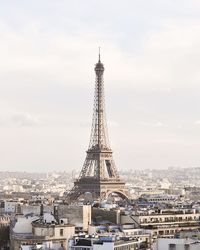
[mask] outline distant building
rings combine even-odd
[[[4,208],[4,212],[7,213],[16,213],[20,205],[21,204],[17,201],[5,201]]]
[[[167,204],[175,202],[179,197],[180,196],[174,195],[170,195],[163,194],[159,195],[147,195],[142,198],[145,198],[146,199],[148,203],[154,203],[152,204],[159,203],[167,203]]]

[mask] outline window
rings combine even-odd
[[[60,229],[60,236],[63,236],[63,229]]]
[[[169,250],[176,250],[176,245],[174,244],[169,244]]]
[[[189,244],[185,244],[185,250],[189,250],[190,248]]]

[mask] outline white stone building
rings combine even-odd
[[[170,238],[172,239],[166,238],[158,238],[156,242],[153,247],[153,250],[199,250],[200,248],[200,241],[195,239],[188,239]]]

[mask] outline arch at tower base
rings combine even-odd
[[[68,202],[73,201],[84,195],[86,193],[91,193],[92,195],[92,199],[95,200],[100,200],[107,199],[108,197],[111,193],[115,193],[119,195],[122,199],[128,199],[129,197],[129,193],[126,187],[125,186],[125,182],[119,179],[111,180],[110,179],[104,180],[99,180],[95,178],[91,177],[85,177],[87,178],[82,178],[74,182],[74,187],[67,196]]]

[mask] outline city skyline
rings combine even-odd
[[[104,1],[85,2],[77,1],[73,3],[69,1],[37,1],[26,3],[22,1],[11,1],[1,2],[0,16],[0,66],[0,139],[0,170],[13,170],[38,172],[58,170],[69,171],[73,169],[80,170],[87,150],[92,117],[93,93],[95,78],[93,72],[94,65],[98,57],[98,47],[101,46],[102,59],[106,68],[104,77],[107,115],[110,142],[118,169],[130,169],[165,168],[169,166],[196,167],[200,166],[198,149],[200,145],[200,116],[199,111],[200,75],[198,71],[200,64],[199,56],[200,52],[200,19],[198,15],[200,5],[198,1],[162,1],[123,1],[123,3],[111,1],[109,5]]]

